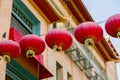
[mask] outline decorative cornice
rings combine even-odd
[[[42,10],[43,15],[48,19],[50,23],[61,22],[59,21],[64,21],[67,19],[63,17],[55,8],[51,3],[49,0],[41,0],[43,1],[39,0],[33,0],[33,1],[37,7],[38,7],[41,12]]]
[[[96,44],[96,47],[99,51],[105,60],[106,61],[112,61],[119,62],[120,61],[120,57],[114,47],[109,39],[107,39],[103,38],[100,42],[101,43]]]
[[[84,5],[81,0],[61,0],[64,1],[68,8],[76,19],[77,20],[77,24],[87,21],[93,21],[92,17],[90,15]]]

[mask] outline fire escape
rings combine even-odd
[[[74,41],[73,46],[68,50],[66,52],[73,60],[76,64],[76,66],[77,64],[79,68],[84,71],[86,75],[89,79],[90,80],[108,80],[107,77],[107,75],[106,75],[104,70],[98,62],[94,57],[92,53],[83,45],[77,42],[73,36]]]

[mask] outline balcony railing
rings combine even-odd
[[[104,70],[98,62],[94,57],[90,51],[83,45],[76,41],[74,37],[72,35],[73,39],[74,42],[72,47],[66,51],[65,51],[73,60],[79,67],[81,70],[85,70],[85,72],[86,76],[90,79],[88,80],[108,80],[107,75],[106,75]]]
[[[106,75],[104,70],[94,57],[90,51],[83,45],[77,42],[75,38],[72,36],[73,38],[74,44],[73,45],[69,50],[65,51],[73,60],[78,66],[81,70],[85,70],[85,72],[86,76],[90,79],[88,80],[108,80],[107,76]],[[54,5],[54,6],[59,13],[64,16],[57,5],[55,3],[53,0],[49,0],[52,5]],[[69,32],[73,33],[73,29],[69,29]]]

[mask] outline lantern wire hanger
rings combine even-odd
[[[30,58],[35,57],[35,51],[33,50],[27,50],[26,55],[27,58]]]
[[[2,55],[4,56],[0,56],[0,60],[3,60],[7,62],[8,64],[10,62],[11,58],[11,57],[7,55]]]
[[[53,48],[53,50],[58,51],[62,51],[62,47],[60,46],[54,45]]]
[[[9,63],[11,59],[10,56],[6,55],[4,55],[3,54],[2,59],[8,63]]]
[[[94,45],[94,40],[90,38],[87,38],[87,40],[86,38],[84,42],[85,46],[91,45]]]
[[[1,56],[0,55],[0,60],[3,60],[7,62],[8,63],[9,63],[11,58],[9,57],[11,56],[5,55]]]

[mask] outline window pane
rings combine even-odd
[[[56,80],[63,80],[63,69],[61,65],[57,62],[56,65]]]
[[[27,29],[25,29],[25,27],[18,21],[16,20],[18,19],[14,19],[16,18],[12,16],[11,19],[11,26],[15,27],[15,28],[21,32],[21,34],[26,35],[24,34],[29,34],[31,32],[27,31]]]
[[[40,22],[36,17],[29,9],[21,0],[13,0],[12,13],[12,17],[13,15],[15,19],[20,23],[21,23],[21,24],[29,33],[33,34],[40,35]],[[15,23],[14,21],[13,23]]]
[[[67,73],[67,80],[72,80],[72,77],[70,73]]]

